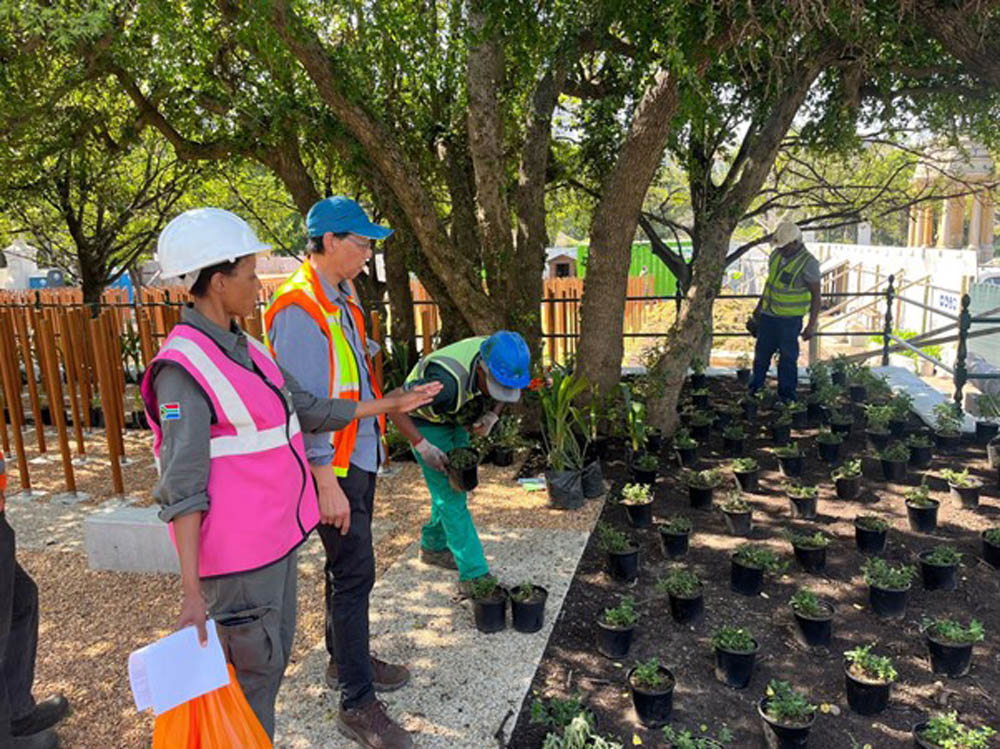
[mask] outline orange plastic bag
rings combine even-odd
[[[236,679],[235,671],[232,664],[227,664],[231,682],[225,686],[189,701],[156,717],[152,749],[272,749],[272,743],[248,703]]]

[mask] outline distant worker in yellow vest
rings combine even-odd
[[[773,355],[778,352],[778,397],[783,401],[796,401],[798,373],[799,335],[807,342],[815,333],[820,308],[821,280],[819,261],[805,248],[799,227],[795,223],[783,222],[777,227],[772,241],[775,247],[770,256],[768,274],[764,290],[747,327],[756,337],[752,377],[749,388],[752,394],[763,386]],[[803,329],[803,318],[808,312],[809,320]]]
[[[422,530],[420,555],[423,562],[459,572],[459,593],[467,598],[475,580],[490,575],[480,539],[467,505],[467,495],[451,486],[446,472],[448,452],[469,445],[470,435],[486,437],[496,424],[504,404],[518,402],[523,389],[529,386],[531,361],[529,348],[519,333],[500,331],[488,337],[472,337],[453,343],[423,357],[408,375],[405,387],[434,382],[442,383],[442,389],[430,404],[412,412],[412,417],[394,414],[393,421],[412,445],[431,495],[431,518]]]

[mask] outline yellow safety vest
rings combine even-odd
[[[413,415],[433,423],[450,423],[465,405],[479,394],[476,372],[476,363],[480,355],[480,348],[487,337],[481,336],[460,340],[431,353],[421,359],[413,368],[406,378],[406,384],[424,378],[427,367],[431,364],[440,365],[453,377],[457,385],[457,397],[454,406],[446,413],[437,413],[429,405],[413,411]]]
[[[783,266],[780,266],[781,254],[778,250],[772,252],[769,262],[769,271],[763,294],[762,310],[773,315],[783,317],[802,317],[810,311],[811,295],[808,288],[795,288],[798,280],[811,254],[804,247]]]

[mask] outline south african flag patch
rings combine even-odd
[[[179,403],[166,403],[159,406],[159,415],[161,421],[178,420],[181,418],[181,409]]]

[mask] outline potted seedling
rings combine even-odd
[[[660,727],[669,721],[672,711],[672,702],[675,680],[671,671],[661,664],[656,657],[636,665],[627,673],[627,680],[637,718],[642,725],[649,727]]]
[[[912,397],[903,390],[893,395],[888,404],[891,411],[888,426],[891,435],[895,438],[900,439],[904,437],[912,405]]]
[[[983,531],[981,535],[982,541],[982,555],[984,560],[989,564],[995,568],[1000,568],[1000,527],[995,527]]]
[[[529,581],[519,585],[510,591],[512,619],[513,628],[518,632],[531,633],[539,631],[544,623],[544,613],[548,592],[544,587],[534,584]]]
[[[647,427],[646,432],[645,450],[649,453],[657,454],[662,449],[663,443],[663,435],[662,430],[652,427]]]
[[[105,422],[101,399],[99,395],[95,395],[91,397],[90,412],[90,428],[105,428]]]
[[[983,485],[980,480],[969,475],[968,470],[956,471],[944,468],[941,472],[941,477],[948,483],[952,499],[959,501],[964,508],[971,509],[978,507],[980,491]]]
[[[712,505],[713,494],[716,487],[720,485],[723,477],[720,469],[708,469],[700,471],[685,469],[682,473],[681,479],[688,490],[690,507],[694,509],[710,509]]]
[[[944,545],[938,545],[932,548],[921,551],[918,556],[923,586],[927,590],[954,590],[957,584],[956,579],[957,566],[961,563],[962,556],[960,552],[952,546]]]
[[[815,720],[816,706],[810,703],[805,694],[794,689],[787,681],[771,680],[767,687],[765,695],[758,703],[758,712],[762,719],[766,747],[773,749],[783,749],[787,747],[803,747],[807,745],[809,733]]]
[[[759,647],[758,643],[746,629],[732,626],[724,626],[715,631],[712,640],[715,656],[715,674],[717,679],[724,684],[735,689],[742,689],[747,687],[751,681],[756,657]]]
[[[959,445],[961,439],[962,413],[958,405],[953,402],[944,402],[936,405],[932,411],[935,418],[935,439],[938,449],[945,451],[951,451]]]
[[[705,362],[699,357],[693,357],[690,363],[691,373],[688,379],[689,384],[692,390],[699,390],[707,387],[708,381],[705,372]]]
[[[597,620],[597,648],[599,652],[609,658],[616,659],[623,658],[628,654],[634,635],[635,626],[638,620],[634,599],[630,595],[622,598],[618,606],[605,608]]]
[[[828,647],[832,636],[832,621],[834,614],[834,608],[830,603],[820,598],[812,591],[805,589],[799,589],[790,600],[790,604],[797,627],[797,637],[799,641],[808,647]]]
[[[708,409],[710,405],[710,391],[706,388],[699,388],[691,392],[691,403],[694,409],[701,410]]]
[[[773,454],[777,457],[781,474],[787,478],[796,478],[802,475],[803,463],[803,457],[797,442],[791,442],[790,444],[772,448]]]
[[[130,415],[131,425],[136,429],[143,430],[149,428],[148,420],[146,416],[145,408],[145,404],[140,390],[136,390],[133,394],[133,409]]]
[[[619,581],[630,582],[638,578],[639,560],[639,547],[624,533],[601,521],[597,526],[599,545],[607,554],[608,570],[611,577]]]
[[[869,586],[869,602],[875,614],[881,618],[898,619],[904,615],[908,593],[912,585],[912,580],[916,573],[914,567],[902,563],[896,566],[879,557],[871,557],[865,561],[861,568],[865,581]]]
[[[659,461],[656,455],[647,453],[643,453],[634,459],[632,465],[632,474],[636,482],[652,487],[655,483],[659,466]]]
[[[813,574],[820,574],[825,570],[826,560],[826,550],[832,540],[820,531],[812,533],[805,533],[789,532],[785,534],[786,538],[792,545],[795,558],[806,572]]]
[[[652,507],[653,497],[649,486],[645,484],[627,484],[622,488],[620,502],[625,509],[630,524],[636,528],[649,528],[652,524]]]
[[[708,441],[711,437],[711,428],[715,421],[715,417],[711,412],[700,410],[696,410],[691,414],[688,425],[693,438],[701,443]]]
[[[888,425],[892,415],[892,409],[888,405],[870,404],[865,407],[866,425],[865,434],[872,447],[876,452],[885,448],[889,443],[891,435]]]
[[[967,675],[970,669],[972,653],[974,643],[981,642],[984,638],[984,630],[981,622],[974,619],[969,622],[968,626],[962,626],[958,621],[945,617],[928,618],[924,617],[921,624],[921,629],[924,633],[928,648],[932,672],[936,674],[943,674],[951,678],[957,678]]]
[[[781,561],[775,553],[768,548],[748,543],[738,547],[731,557],[731,589],[738,593],[745,595],[757,595],[762,590],[764,573],[783,571],[788,564]]]
[[[930,434],[926,432],[917,432],[907,437],[906,443],[910,450],[909,465],[915,468],[926,468],[932,462],[933,456],[933,447],[934,443]]]
[[[845,355],[841,354],[834,358],[830,365],[831,381],[834,386],[843,387],[847,385],[851,365],[847,360]]]
[[[547,699],[537,698],[532,701],[530,715],[530,723],[536,725],[543,725],[556,730],[564,729],[580,716],[591,731],[596,727],[596,715],[583,701],[581,695],[577,694],[565,699],[553,697]]]
[[[862,459],[852,459],[835,469],[831,475],[834,482],[837,498],[844,500],[851,500],[856,498],[860,492],[862,473]]]
[[[723,430],[723,446],[727,455],[734,456],[739,456],[743,454],[746,435],[746,431],[743,425],[739,424],[731,424]]]
[[[679,730],[670,725],[663,726],[662,734],[670,749],[724,749],[733,739],[733,733],[724,725],[716,731],[714,736],[708,732],[708,726],[704,723],[699,726],[697,733],[690,729]]]
[[[673,441],[674,448],[677,455],[680,466],[685,467],[694,467],[698,459],[697,454],[699,444],[697,440],[693,439],[689,430],[685,429],[679,429],[675,435]]]
[[[576,509],[583,505],[584,497],[581,476],[584,463],[584,451],[576,432],[585,428],[581,414],[574,402],[588,389],[585,381],[557,367],[550,372],[551,385],[538,391],[543,413],[542,426],[542,436],[546,454],[545,481],[551,505],[558,509]]]
[[[474,490],[478,485],[479,452],[470,448],[460,447],[452,450],[448,453],[448,476],[450,485],[458,492],[468,492]]]
[[[740,407],[742,410],[742,416],[745,420],[752,422],[756,420],[759,412],[759,400],[754,396],[746,396],[740,400]]]
[[[508,597],[508,592],[500,586],[497,580],[489,576],[484,576],[473,581],[470,595],[473,605],[476,626],[479,631],[486,634],[498,632],[504,630],[506,626],[506,612]]]
[[[864,403],[867,399],[868,395],[866,386],[863,382],[857,381],[849,383],[848,391],[851,402],[856,403]]]
[[[992,393],[981,393],[976,400],[976,407],[979,413],[979,417],[975,423],[975,435],[976,443],[980,445],[986,445],[1000,433],[1000,396]]]
[[[790,503],[791,515],[796,518],[811,519],[816,518],[818,491],[818,487],[796,481],[785,483],[785,491]]]
[[[786,445],[789,442],[791,434],[792,418],[791,414],[783,411],[775,416],[771,423],[769,428],[772,442],[778,446]]]
[[[840,409],[830,409],[829,414],[829,418],[830,430],[836,434],[842,435],[846,438],[851,432],[854,422],[854,416],[848,411]]]
[[[720,509],[724,516],[727,528],[731,534],[738,536],[749,536],[752,526],[752,507],[743,497],[740,489],[734,489],[727,493],[726,497],[720,505]]]
[[[988,749],[991,744],[990,739],[996,732],[992,727],[984,726],[974,728],[959,722],[957,712],[953,711],[947,714],[935,716],[914,726],[913,733],[915,746],[921,749]]]
[[[847,700],[850,707],[855,713],[866,716],[880,713],[888,706],[891,684],[897,679],[897,673],[890,658],[873,653],[874,643],[863,646],[859,646],[844,653],[845,660],[844,665]]]
[[[913,531],[924,533],[932,533],[936,530],[939,501],[930,497],[929,487],[925,484],[905,490],[904,495],[909,524]]]
[[[897,441],[891,443],[878,453],[884,479],[889,482],[901,483],[905,480],[907,465],[909,458],[909,448],[902,442]]]
[[[656,586],[657,592],[668,594],[671,615],[675,621],[681,624],[688,624],[701,616],[704,610],[703,591],[703,585],[695,573],[681,566],[675,566],[669,572],[667,576],[657,581]]]
[[[758,491],[759,473],[759,463],[753,458],[736,458],[730,465],[730,469],[734,474],[741,489],[744,491],[753,493]]]
[[[666,522],[658,526],[662,550],[665,556],[671,559],[682,557],[687,553],[689,546],[689,538],[693,527],[691,521],[684,516],[674,515]]]
[[[798,401],[794,401],[788,404],[786,411],[791,417],[791,426],[795,429],[804,429],[808,427],[808,410],[806,404]]]
[[[820,459],[828,463],[835,463],[840,460],[841,445],[844,439],[842,435],[828,430],[821,430],[817,435],[816,439],[818,452]]]
[[[751,376],[751,371],[750,367],[751,361],[749,355],[745,353],[741,353],[737,359],[737,364],[736,375],[737,381],[741,384],[748,384]]]
[[[521,434],[521,418],[513,413],[503,413],[490,436],[491,452],[491,459],[494,465],[501,467],[507,467],[513,464],[515,452],[523,446],[524,440]]]
[[[884,551],[889,524],[883,519],[877,515],[865,514],[856,517],[854,521],[856,545],[860,552],[867,555],[878,555]]]

